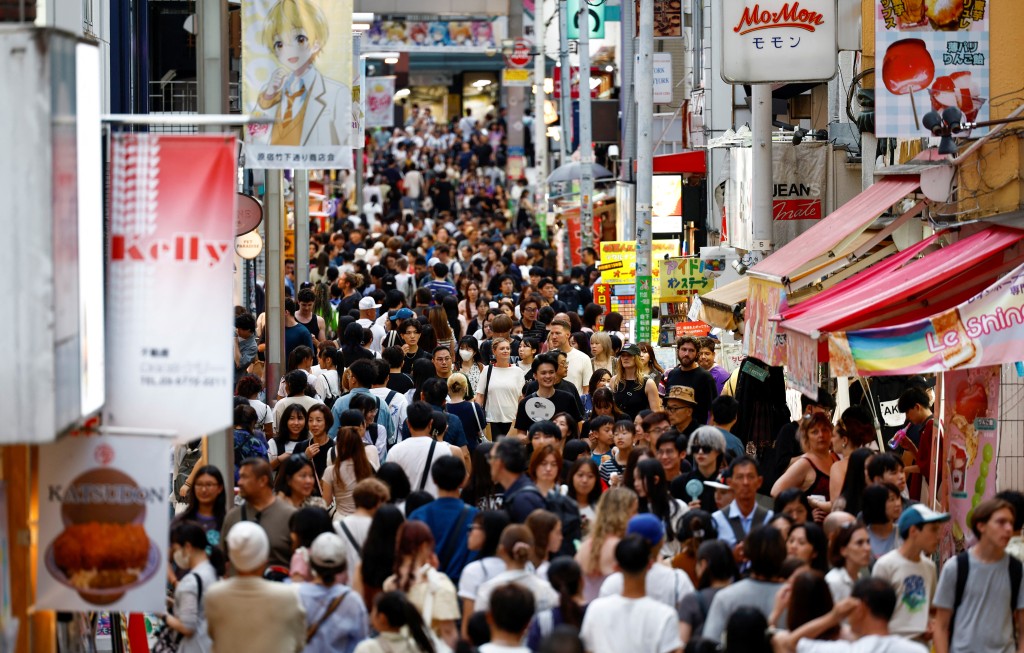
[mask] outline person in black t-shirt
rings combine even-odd
[[[718,395],[716,384],[713,376],[697,364],[697,359],[700,346],[698,339],[691,336],[682,336],[676,341],[677,355],[680,365],[666,372],[663,385],[667,388],[674,386],[685,386],[693,389],[697,406],[694,410],[692,419],[698,425],[703,425],[707,423],[711,403]]]
[[[538,386],[537,391],[526,396],[520,401],[515,419],[514,426],[522,438],[525,438],[531,425],[537,421],[548,420],[559,412],[566,412],[577,422],[581,421],[582,417],[575,399],[568,393],[555,389],[554,385],[556,380],[558,363],[556,357],[544,353],[536,359],[534,371]]]
[[[415,387],[413,379],[402,371],[402,367],[404,363],[404,353],[401,347],[395,346],[387,347],[382,351],[381,357],[389,365],[390,373],[385,386],[389,389],[404,395],[408,391]]]

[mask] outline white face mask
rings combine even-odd
[[[191,564],[190,557],[183,547],[173,552],[173,561],[180,569],[191,569]]]
[[[474,358],[474,352],[470,350],[459,350],[459,353],[462,360],[468,362]]]

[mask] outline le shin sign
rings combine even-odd
[[[726,82],[734,84],[809,81],[823,81],[833,78],[837,71],[837,10],[835,0],[723,0],[722,37],[722,77]]]

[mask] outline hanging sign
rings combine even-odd
[[[475,20],[422,20],[428,15],[412,16],[391,15],[374,19],[365,37],[363,45],[363,51],[429,52],[440,53],[485,53],[498,47],[506,37],[508,18],[504,16],[492,16]],[[348,10],[351,14],[351,3]]]
[[[392,127],[394,123],[394,105],[393,98],[395,91],[395,76],[373,77],[367,79],[367,87],[368,93],[366,103],[367,107],[365,121],[366,127]]]
[[[235,227],[235,235],[238,236],[248,233],[256,229],[262,221],[263,214],[262,205],[256,198],[250,195],[242,193],[237,193],[237,205]]]
[[[601,39],[605,38],[605,3],[596,4],[598,3],[591,4],[585,3],[589,12],[589,38],[594,39]],[[581,17],[580,14],[580,0],[568,0],[568,28],[567,37],[570,39],[580,39],[580,34]]]
[[[875,105],[875,130],[878,137],[915,138],[932,136],[920,119],[931,110],[941,112],[948,107],[957,107],[968,122],[989,120],[989,14],[986,0],[970,0],[944,3],[900,0],[874,0],[876,72]],[[971,131],[971,137],[987,134],[987,128],[979,128]]]
[[[705,276],[703,268],[703,261],[696,257],[680,258],[658,259],[656,263],[659,270],[660,282],[660,298],[662,302],[678,302],[688,300],[696,294],[701,295],[714,289],[713,281]]]
[[[654,5],[654,38],[678,38],[682,36],[683,28],[683,0],[652,0]],[[640,1],[633,2],[635,9],[635,37],[639,38],[640,10]]]
[[[235,137],[229,134],[189,135],[128,134],[116,134],[112,142],[110,224],[107,266],[108,288],[107,317],[107,397],[103,420],[106,425],[173,431],[188,440],[232,424],[231,391],[234,373],[229,355],[233,330],[232,295],[236,168]]]
[[[721,24],[722,46],[722,79],[731,84],[767,83],[829,80],[837,73],[837,6],[835,0],[724,0]]]
[[[303,169],[352,168],[351,150],[358,141],[353,130],[353,82],[352,0],[242,0],[242,103],[245,111],[255,118],[271,119],[273,123],[249,124],[246,130],[246,166],[250,168]]]
[[[87,612],[99,611],[166,612],[166,579],[169,514],[167,480],[170,474],[168,439],[134,436],[66,437],[55,443],[39,447],[39,520],[36,609]]]

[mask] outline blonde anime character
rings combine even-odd
[[[259,94],[257,102],[260,109],[274,112],[275,120],[270,136],[270,145],[299,146],[335,146],[345,144],[351,127],[351,91],[348,85],[325,77],[314,65],[328,40],[329,33],[327,21],[321,9],[311,0],[279,0],[268,12],[260,40],[280,63]]]

